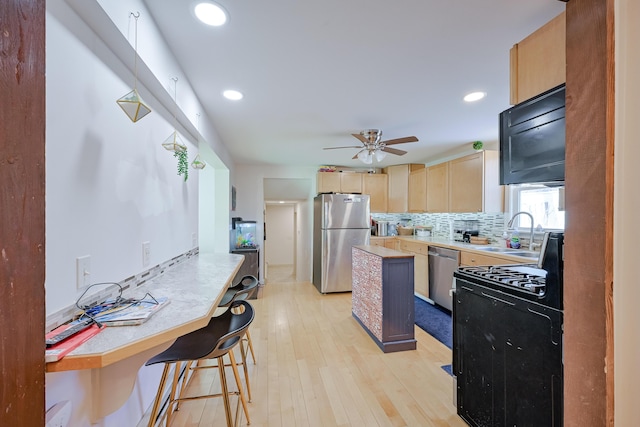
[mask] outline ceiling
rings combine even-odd
[[[351,159],[359,149],[322,150],[326,147],[361,145],[351,134],[370,128],[383,129],[383,140],[415,135],[420,141],[393,146],[409,152],[403,156],[388,155],[381,163],[374,161],[372,168],[404,163],[428,163],[469,150],[472,142],[478,140],[497,148],[499,113],[509,107],[509,51],[511,47],[564,10],[565,3],[555,0],[400,0],[393,2],[378,0],[327,0],[321,1],[279,0],[217,0],[228,11],[229,19],[224,27],[210,27],[196,21],[192,10],[197,1],[144,0],[159,28],[167,30],[164,35],[222,140],[237,164],[306,166],[337,165],[348,167],[366,167],[360,161]],[[242,101],[228,101],[221,96],[222,91],[229,88],[240,90],[245,95]],[[472,91],[487,92],[486,98],[473,104],[464,103],[463,96]]]

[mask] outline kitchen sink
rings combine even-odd
[[[538,258],[539,254],[538,252],[518,249],[509,248],[493,247],[475,247],[474,249],[481,251],[500,253],[516,256],[532,258]]]

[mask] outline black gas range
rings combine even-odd
[[[460,267],[454,274],[455,283],[453,313],[453,370],[457,412],[470,426],[561,426],[563,414],[562,406],[563,384],[562,346],[563,306],[562,302],[563,248],[563,233],[546,233],[538,264],[523,265]]]
[[[563,310],[563,244],[564,240],[563,233],[546,233],[537,264],[461,267],[454,273],[454,277],[466,280],[470,282],[506,293],[557,310]]]

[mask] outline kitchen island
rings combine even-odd
[[[416,349],[416,341],[414,335],[414,278],[413,255],[378,246],[352,246],[352,315],[378,345],[384,353]]]

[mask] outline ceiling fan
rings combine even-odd
[[[382,134],[382,130],[378,129],[369,129],[361,131],[359,134],[351,134],[363,144],[359,146],[329,147],[323,149],[327,150],[331,149],[354,148],[358,148],[361,150],[352,158],[361,160],[364,164],[372,164],[374,156],[378,162],[383,160],[387,153],[398,155],[405,155],[406,151],[388,147],[390,145],[413,142],[419,141],[415,136],[411,136],[389,140],[385,141],[381,140]]]

